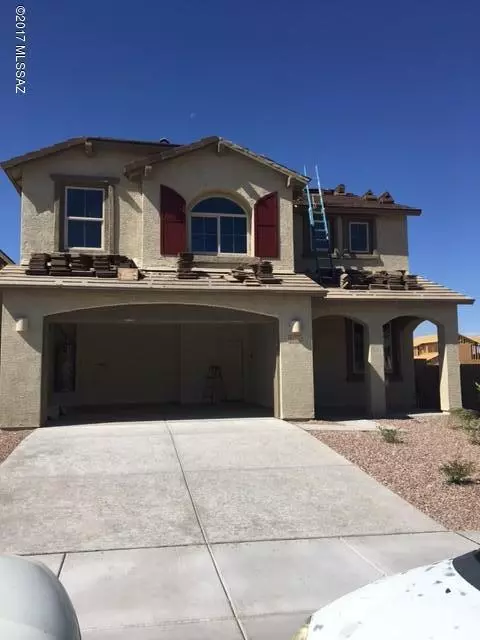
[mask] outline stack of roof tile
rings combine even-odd
[[[136,268],[136,265],[134,261],[126,256],[122,255],[116,255],[116,254],[111,256],[111,261],[113,265],[119,268]]]
[[[404,276],[405,284],[405,289],[410,290],[418,290],[422,289],[422,287],[419,283],[417,277],[417,275],[406,275]]]
[[[194,263],[194,257],[192,253],[185,252],[178,254],[177,265],[177,278],[183,280],[189,280],[198,279],[199,274],[191,270],[193,269]]]
[[[50,275],[55,276],[67,276],[71,275],[70,262],[70,255],[67,253],[55,253],[51,255],[50,268]]]
[[[27,275],[48,275],[49,271],[48,267],[48,263],[50,259],[50,255],[45,253],[33,253],[30,258],[28,267],[26,271]]]
[[[258,264],[254,264],[253,268],[256,278],[261,282],[267,284],[276,284],[281,283],[281,279],[274,276],[273,271],[273,264],[269,261],[263,260]]]
[[[71,275],[79,277],[89,277],[93,275],[91,270],[92,264],[92,257],[88,255],[82,254],[71,254]]]
[[[388,289],[388,278],[389,274],[384,271],[377,271],[379,272],[374,272],[368,277],[369,283],[369,289]]]
[[[368,289],[369,285],[369,273],[365,271],[360,269],[353,269],[346,269],[350,279],[350,288],[357,290],[363,290]]]
[[[93,266],[95,273],[98,278],[117,278],[117,267],[112,264],[111,256],[107,255],[98,255],[93,258]]]
[[[250,275],[249,272],[245,271],[245,269],[243,266],[239,266],[233,269],[232,269],[231,273],[234,278],[240,282],[244,282]]]
[[[405,290],[405,271],[395,271],[387,274],[388,278],[387,277],[388,288],[391,290]]]

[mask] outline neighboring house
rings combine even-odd
[[[343,185],[323,193],[331,231],[330,244],[336,271],[331,273],[326,245],[318,263],[311,249],[304,188],[308,178],[247,149],[215,136],[187,145],[79,137],[4,162],[2,166],[21,198],[21,264],[0,271],[3,300],[0,388],[1,424],[13,427],[43,425],[59,411],[111,407],[227,401],[223,413],[243,402],[284,419],[304,419],[336,413],[359,413],[380,416],[391,410],[412,410],[416,402],[412,337],[417,324],[427,319],[439,326],[441,407],[445,410],[461,405],[457,341],[457,305],[474,301],[423,278],[408,277],[407,218],[420,210],[395,203],[390,194],[357,196],[346,192]]]
[[[15,264],[14,263],[14,262],[7,254],[0,250],[0,269],[7,265]]]
[[[440,374],[439,367],[440,359],[438,335],[428,335],[426,336],[415,336],[413,350],[414,354],[416,378],[417,402],[419,408],[429,410],[438,410],[440,406],[438,394],[439,378]],[[460,375],[463,407],[474,409],[479,409],[479,395],[474,384],[480,380],[480,336],[471,337],[459,334],[457,340],[457,348],[460,366]]]
[[[439,349],[438,336],[434,335],[429,335],[425,336],[414,336],[414,358],[417,360],[424,360],[427,364],[434,365],[439,365]],[[470,337],[459,334],[458,339],[458,346],[459,360],[460,364],[480,364],[480,340],[476,337]]]

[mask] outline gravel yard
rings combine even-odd
[[[311,431],[314,436],[344,456],[418,508],[450,529],[461,530],[480,530],[480,445],[470,445],[467,434],[461,429],[451,428],[455,423],[452,417],[439,415],[402,420],[376,420],[381,426],[401,428],[404,442],[396,444],[385,443],[379,432]],[[438,466],[456,457],[475,462],[476,468],[472,483],[463,485],[448,485]]]
[[[23,439],[31,433],[31,430],[20,429],[22,430],[0,430],[0,463],[4,461],[20,443]]]

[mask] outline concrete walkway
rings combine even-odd
[[[0,496],[1,504],[0,551],[37,556],[56,572],[72,596],[86,640],[184,640],[220,637],[226,640],[287,640],[307,615],[329,601],[380,576],[471,550],[477,546],[474,534],[460,535],[447,531],[300,428],[272,418],[192,420],[61,427],[38,430],[28,437],[0,468]]]

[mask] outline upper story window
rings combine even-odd
[[[371,226],[369,221],[350,221],[348,225],[348,248],[351,253],[370,253],[372,249],[371,244]]]
[[[190,224],[190,247],[192,252],[198,253],[247,254],[247,220],[245,212],[238,204],[227,198],[221,197],[210,197],[199,202],[191,209]]]
[[[75,187],[69,186],[65,188],[65,236],[67,240],[67,248],[84,249],[101,249],[103,244],[104,208],[105,190],[100,188]]]

